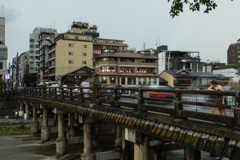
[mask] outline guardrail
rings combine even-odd
[[[133,110],[137,112],[149,112],[165,114],[169,115],[170,117],[177,118],[186,119],[190,118],[196,120],[203,120],[210,123],[222,123],[231,128],[240,127],[240,97],[239,92],[225,91],[217,92],[209,91],[187,90],[160,89],[133,88],[112,87],[110,88],[98,87],[96,84],[92,87],[55,87],[47,88],[45,87],[29,88],[22,90],[18,90],[18,94],[22,96],[34,97],[41,98],[52,98],[56,100],[60,99],[68,101],[72,101],[90,103],[97,104],[95,105],[109,104],[113,107],[126,107]],[[201,106],[210,108],[227,109],[233,111],[233,116],[226,116],[200,112],[185,109],[185,106],[193,106]],[[218,95],[224,95],[227,97],[232,97],[232,101],[235,103],[227,104],[214,104],[214,97]],[[207,101],[206,102],[202,101],[198,102],[187,97],[194,97],[198,97],[211,96],[211,102]],[[154,98],[143,96],[148,92],[156,92],[161,94],[160,98]],[[172,107],[165,107],[160,104],[155,105],[146,103],[147,101],[156,102],[166,103],[173,104]],[[121,98],[136,99],[137,103],[133,103],[120,101]],[[120,94],[124,92],[127,93],[129,92],[127,91],[139,93],[137,96],[127,95]],[[173,98],[169,99],[164,97],[167,93],[174,94]]]

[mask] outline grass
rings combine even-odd
[[[16,126],[0,126],[0,136],[13,135],[27,135],[31,134],[31,127],[28,127],[22,124],[20,124]]]

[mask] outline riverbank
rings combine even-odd
[[[31,133],[31,127],[29,125],[19,124],[18,125],[10,126],[0,126],[0,136],[15,135],[30,135]]]

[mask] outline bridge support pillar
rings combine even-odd
[[[24,115],[23,102],[20,102],[19,115],[19,117],[23,117]]]
[[[48,112],[47,108],[44,108],[43,111],[43,127],[41,129],[41,142],[43,142],[43,143],[50,140],[50,130],[48,126]]]
[[[122,128],[122,151],[121,160],[130,160],[131,158],[130,152],[130,148],[131,142],[126,140],[125,139],[125,128]]]
[[[58,125],[58,115],[56,114],[54,114],[54,123],[53,127],[57,127]]]
[[[122,145],[122,127],[117,125],[116,128],[116,133],[115,146],[116,147],[121,149]]]
[[[79,126],[79,115],[76,113],[74,113],[74,126]]]
[[[74,113],[68,113],[68,124],[67,137],[74,137],[75,135],[74,120]]]
[[[94,159],[94,154],[92,152],[92,125],[95,121],[95,120],[84,116],[80,116],[79,114],[79,122],[82,123],[83,123],[83,133],[84,149],[84,153],[81,154],[81,160],[94,160],[95,158]]]
[[[167,156],[166,152],[164,150],[164,141],[162,140],[157,140],[156,142],[156,146],[154,156],[154,160],[166,160]]]
[[[185,151],[186,155],[186,160],[201,160],[201,151],[190,147],[186,147],[184,151]]]
[[[58,137],[56,141],[56,156],[57,158],[61,157],[66,154],[67,154],[67,139],[65,133],[64,117],[65,116],[61,113],[59,114],[58,115]]]
[[[27,103],[25,103],[25,109],[24,120],[28,120],[30,118],[29,109],[29,104]]]
[[[31,133],[34,134],[38,133],[39,131],[39,123],[37,119],[37,107],[35,104],[33,107],[33,121],[31,123]]]
[[[149,151],[149,143],[148,136],[144,135],[145,134],[140,134],[141,137],[139,138],[142,139],[142,142],[136,143],[134,145],[134,160],[148,160],[149,158],[148,149]]]

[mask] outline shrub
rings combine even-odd
[[[229,68],[236,68],[240,67],[236,64],[234,64],[232,65],[220,66],[216,67],[216,69],[220,69]]]

